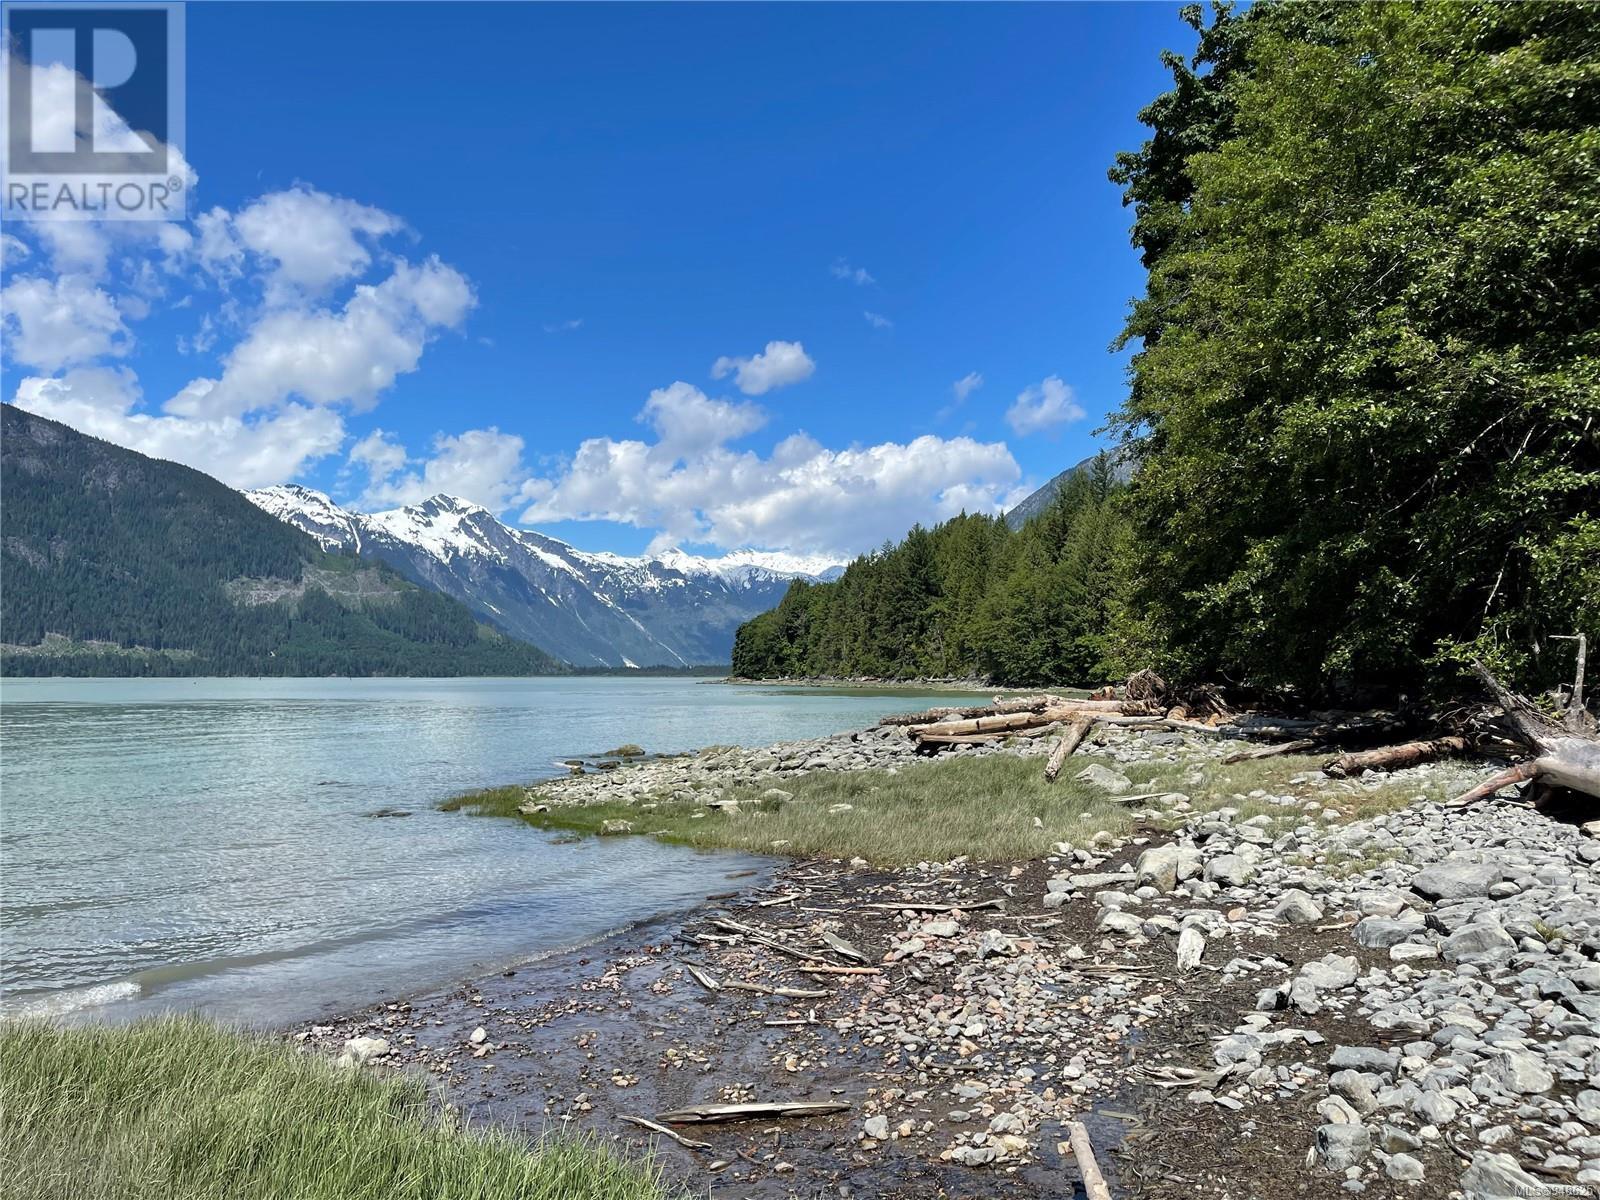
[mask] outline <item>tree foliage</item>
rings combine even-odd
[[[1133,236],[1148,265],[1147,293],[1135,303],[1123,338],[1138,345],[1120,429],[1137,442],[1138,472],[1130,503],[1140,550],[1140,604],[1163,638],[1168,667],[1323,692],[1410,687],[1471,649],[1491,652],[1525,682],[1548,682],[1567,669],[1548,652],[1550,633],[1600,630],[1600,82],[1600,5],[1540,4],[1256,4],[1245,12],[1185,10],[1200,45],[1189,64],[1173,58],[1174,88],[1143,113],[1154,135],[1112,170],[1136,213]]]
[[[1064,680],[1098,680],[1124,673],[1136,627],[1120,598],[1129,594],[1130,530],[1105,460],[1093,471],[1070,480],[1045,512],[1014,533],[999,516],[962,515],[929,530],[917,526],[904,540],[853,562],[838,580],[817,585],[796,580],[777,608],[741,626],[733,650],[733,673],[749,677],[803,676],[909,678],[986,676],[1004,684],[1025,685]]]

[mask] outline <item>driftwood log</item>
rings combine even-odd
[[[1066,761],[1078,747],[1095,722],[1095,717],[1085,716],[1077,719],[1062,733],[1047,762],[1044,777],[1047,783],[1054,782],[1059,775]]]
[[[1081,1122],[1073,1121],[1068,1124],[1069,1139],[1073,1154],[1078,1166],[1087,1200],[1111,1200],[1111,1192],[1096,1161],[1087,1129]]]
[[[1329,760],[1322,768],[1325,773],[1337,777],[1356,776],[1369,769],[1387,771],[1404,769],[1441,758],[1464,753],[1468,747],[1467,739],[1457,736],[1448,736],[1434,739],[1408,742],[1398,745],[1344,754]]]
[[[1480,662],[1474,661],[1473,670],[1500,705],[1516,740],[1531,757],[1484,782],[1451,802],[1456,805],[1470,805],[1516,783],[1531,781],[1537,786],[1536,803],[1554,789],[1568,789],[1600,800],[1600,738],[1596,738],[1594,721],[1583,705],[1583,663],[1586,647],[1580,639],[1578,676],[1564,716],[1559,723],[1542,716],[1527,700],[1508,691]]]

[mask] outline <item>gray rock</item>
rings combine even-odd
[[[1536,1056],[1525,1052],[1510,1050],[1503,1050],[1498,1052],[1489,1065],[1486,1073],[1508,1091],[1521,1095],[1541,1094],[1550,1090],[1555,1084],[1554,1076]]]
[[[1135,864],[1135,881],[1137,885],[1153,887],[1164,893],[1172,891],[1177,885],[1179,848],[1175,843],[1145,850]]]
[[[1329,1068],[1334,1071],[1352,1069],[1380,1075],[1390,1075],[1398,1068],[1400,1056],[1398,1051],[1367,1047],[1337,1046],[1329,1058]]]
[[[1096,762],[1088,766],[1074,777],[1112,793],[1128,793],[1133,785],[1129,778]]]
[[[1255,869],[1241,856],[1234,854],[1224,854],[1212,859],[1205,865],[1204,876],[1206,880],[1224,886],[1243,886],[1255,876]]]
[[[1442,954],[1446,961],[1458,963],[1479,963],[1503,961],[1516,952],[1516,942],[1500,927],[1492,925],[1467,925],[1452,933],[1443,943]]]
[[[1309,924],[1323,919],[1323,910],[1307,893],[1299,889],[1290,889],[1284,893],[1272,911],[1272,920],[1288,924]]]
[[[1319,960],[1306,963],[1301,967],[1300,976],[1309,980],[1317,987],[1326,990],[1338,990],[1349,986],[1355,982],[1360,973],[1359,962],[1352,956],[1339,956],[1330,954]]]
[[[376,1059],[386,1057],[391,1051],[390,1043],[385,1038],[361,1036],[346,1040],[337,1062],[341,1066],[358,1067]]]
[[[1330,1169],[1341,1171],[1361,1164],[1369,1154],[1371,1146],[1370,1132],[1361,1124],[1330,1123],[1317,1127],[1315,1148],[1318,1156]]]
[[[1503,878],[1505,870],[1497,864],[1462,861],[1448,861],[1423,869],[1412,881],[1412,889],[1429,900],[1470,898],[1487,895],[1491,886]]]
[[[1399,1181],[1421,1181],[1424,1177],[1423,1164],[1416,1158],[1403,1152],[1393,1154],[1386,1167],[1386,1174],[1391,1179]]]
[[[1367,917],[1357,923],[1352,932],[1355,942],[1368,949],[1387,949],[1421,932],[1422,927],[1416,923],[1381,917]]]
[[[1471,1164],[1461,1177],[1461,1184],[1466,1200],[1520,1200],[1542,1194],[1545,1189],[1540,1180],[1524,1171],[1513,1157],[1507,1154],[1481,1151],[1474,1155]]]
[[[886,1140],[889,1135],[889,1129],[887,1117],[883,1115],[876,1115],[866,1119],[862,1126],[864,1135],[868,1138],[879,1141]]]

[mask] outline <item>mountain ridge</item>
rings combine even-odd
[[[273,519],[220,481],[184,465],[153,459],[6,404],[0,406],[0,556],[6,584],[0,596],[0,661],[6,674],[525,675],[564,669],[543,650],[489,629],[456,601],[413,586],[387,567],[325,552],[314,539]]]
[[[636,557],[584,551],[541,532],[507,526],[483,506],[446,494],[390,510],[366,514],[341,507],[322,491],[288,483],[243,493],[256,506],[316,538],[326,548],[384,561],[412,581],[455,597],[502,631],[538,645],[575,665],[613,667],[684,666],[729,662],[734,633],[744,620],[775,605],[795,578],[813,581],[836,577],[844,567],[823,558],[750,550],[710,559],[675,549]]]

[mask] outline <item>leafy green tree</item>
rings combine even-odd
[[[1174,63],[1175,89],[1145,111],[1156,132],[1144,149],[1117,162],[1150,275],[1123,337],[1139,345],[1120,428],[1139,442],[1132,506],[1141,548],[1142,617],[1163,631],[1168,660],[1186,672],[1296,686],[1313,693],[1412,688],[1469,651],[1488,652],[1524,683],[1547,683],[1557,672],[1547,635],[1595,624],[1594,553],[1600,477],[1600,5],[1536,3],[1254,5],[1244,17],[1222,9],[1202,32],[1194,69]]]

